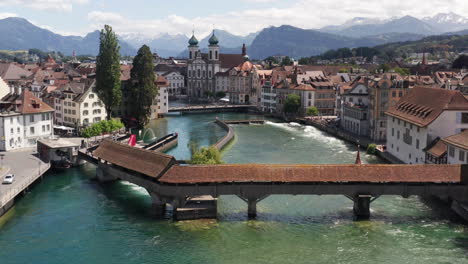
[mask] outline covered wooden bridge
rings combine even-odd
[[[248,203],[248,213],[250,217],[256,217],[256,204],[270,195],[344,195],[354,201],[354,211],[357,217],[369,217],[370,202],[383,195],[399,195],[405,197],[412,195],[427,196],[448,196],[452,199],[463,202],[468,202],[468,167],[464,165],[287,165],[265,164],[235,164],[196,166],[179,164],[174,157],[156,152],[135,148],[119,143],[106,140],[92,153],[81,153],[82,157],[98,165],[97,176],[101,181],[124,180],[131,182],[147,189],[157,210],[162,213],[167,202],[176,207],[183,207],[190,197],[209,195],[213,197],[224,195],[236,195]]]

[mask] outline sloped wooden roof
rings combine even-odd
[[[170,166],[175,163],[175,158],[171,156],[162,153],[141,149],[124,144],[109,140],[105,140],[100,145],[93,153],[93,155],[115,165],[129,169],[150,177],[157,178]]]
[[[468,149],[468,130],[466,130],[458,134],[450,136],[441,140],[445,142],[445,143],[456,146],[456,147],[464,149]]]
[[[172,166],[158,181],[171,184],[189,184],[247,182],[275,182],[279,183],[310,182],[365,182],[376,183],[380,182],[411,183],[418,183],[422,182],[433,183],[457,183],[462,181],[462,174],[461,165],[296,165],[238,164],[240,165],[231,164],[229,165],[199,166]]]
[[[415,87],[411,91],[401,98],[397,105],[390,107],[387,113],[389,115],[403,120],[421,127],[426,127],[439,117],[440,114],[445,111],[456,110],[468,110],[468,100],[458,91],[454,91],[437,88]]]
[[[447,146],[444,142],[439,140],[437,143],[428,150],[427,151],[427,152],[436,157],[440,157],[447,153]]]

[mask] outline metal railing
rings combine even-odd
[[[38,172],[37,174],[32,174],[32,175],[25,178],[22,178],[22,181],[20,185],[10,189],[5,192],[0,193],[0,208],[7,204],[12,200],[19,194],[25,190],[42,175],[47,172],[51,165],[48,162],[45,167],[41,167]]]

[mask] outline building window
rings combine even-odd
[[[34,122],[34,115],[30,115],[30,122]]]
[[[468,124],[468,113],[462,113],[461,116],[462,114],[461,122],[464,124]]]
[[[46,129],[45,125],[42,125],[42,131],[43,133],[47,130]]]
[[[465,160],[465,152],[461,150],[459,150],[459,160],[462,162],[466,161]]]
[[[94,94],[90,94],[89,97],[91,99],[95,98],[94,97]]]
[[[85,108],[88,107],[88,103],[84,103],[84,106]]]
[[[394,137],[394,136],[395,132],[394,134],[395,130],[396,129],[392,128],[392,137]]]
[[[15,129],[11,128],[11,134],[14,134],[14,130]]]
[[[416,139],[416,149],[419,149],[420,147],[420,143],[419,139]]]
[[[454,147],[450,146],[449,147],[449,156],[453,158],[455,155],[455,151]]]
[[[35,128],[34,127],[30,127],[30,134],[33,135],[35,134]]]
[[[397,131],[397,139],[400,139],[400,131]]]

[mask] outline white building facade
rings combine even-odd
[[[435,141],[444,138],[457,134],[468,128],[468,100],[459,92],[428,88],[413,88],[407,95],[402,98],[398,104],[390,109],[387,113],[388,117],[387,122],[387,151],[394,156],[405,163],[410,164],[425,164],[425,148]]]
[[[11,94],[4,97],[1,103],[0,124],[0,150],[7,151],[19,149],[36,147],[37,140],[42,139],[48,139],[53,137],[53,109],[38,98],[34,96],[31,92],[26,90],[21,95]]]

